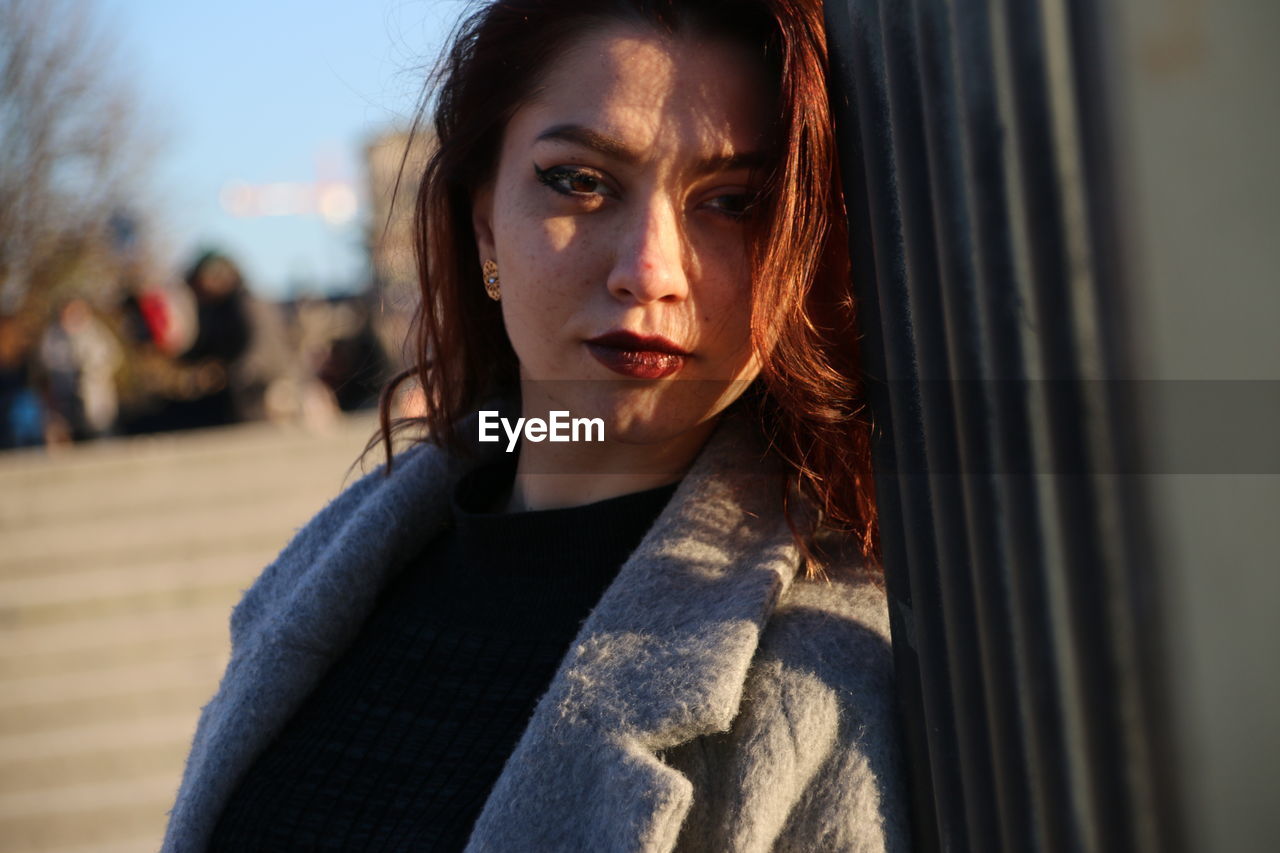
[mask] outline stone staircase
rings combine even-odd
[[[298,527],[362,472],[350,467],[377,426],[372,417],[343,418],[322,434],[263,424],[181,434],[106,441],[51,453],[25,451],[0,455],[0,853],[135,853],[157,849],[199,711],[214,691],[228,655],[227,621],[231,606]]]

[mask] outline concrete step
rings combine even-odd
[[[220,650],[194,655],[117,666],[109,669],[5,679],[0,697],[0,711],[40,704],[74,701],[92,702],[99,699],[152,689],[157,686],[169,688],[192,686],[196,689],[216,685],[224,669],[228,655]]]
[[[100,749],[103,744],[110,744],[115,748],[150,747],[189,743],[199,714],[188,711],[169,715],[141,715],[125,720],[91,723],[42,732],[0,735],[0,767],[13,763],[58,760]]]
[[[0,623],[9,628],[22,629],[55,626],[77,621],[87,623],[100,619],[112,620],[129,615],[174,608],[220,606],[229,614],[230,610],[239,600],[250,580],[244,583],[195,585],[130,593],[124,592],[117,596],[102,598],[55,602],[21,608],[0,608]],[[258,560],[244,563],[245,577],[250,579],[260,572],[263,563]]]
[[[220,647],[226,642],[228,634],[228,614],[225,607],[178,608],[148,613],[133,619],[117,617],[97,620],[93,631],[87,631],[81,622],[74,621],[22,630],[0,630],[0,680],[42,674],[72,673],[108,667],[118,662],[151,660]]]
[[[153,833],[146,836],[117,840],[94,842],[87,844],[74,844],[70,846],[44,847],[40,848],[41,853],[138,853],[142,851],[148,853],[158,849],[161,843],[161,837],[157,834]]]
[[[163,610],[155,610],[113,618],[103,618],[96,621],[92,632],[86,631],[78,622],[23,628],[0,628],[0,667],[6,666],[9,661],[39,654],[84,653],[97,649],[150,642],[162,646],[168,642],[192,634],[204,635],[211,630],[221,630],[220,640],[225,639],[228,614],[221,605]]]
[[[355,464],[376,422],[366,417],[353,418],[331,435],[312,435],[261,425],[213,430],[201,435],[132,438],[77,446],[50,456],[37,450],[0,453],[0,529],[60,520],[122,505],[144,506],[157,494],[216,497],[245,483],[288,485],[290,479],[278,480],[280,474],[320,481],[336,492],[348,478],[358,477],[365,468]],[[370,454],[365,467],[373,468],[382,457]],[[98,499],[105,494],[111,499],[105,502]]]
[[[72,518],[65,525],[0,530],[5,545],[0,553],[0,578],[95,567],[101,554],[107,554],[114,564],[119,564],[123,555],[133,554],[139,557],[152,548],[164,549],[191,542],[203,553],[242,548],[244,541],[260,543],[270,532],[277,551],[294,531],[336,495],[338,491],[299,491],[263,501],[248,491],[239,501],[191,506],[171,505],[163,511],[123,521],[118,518]]]
[[[0,579],[0,601],[4,602],[3,608],[17,610],[173,591],[192,588],[219,587],[250,582],[275,556],[275,552],[250,551],[246,552],[233,551],[228,554],[213,553],[185,560],[133,567],[107,568],[88,568],[72,573],[45,573],[32,577],[25,576],[12,579]]]
[[[90,444],[52,455],[32,451],[0,455],[0,853],[120,853],[158,848],[200,710],[215,691],[228,657],[228,623],[231,607],[296,530],[359,473],[347,474],[375,426],[368,416],[345,420],[324,436],[262,425]]]
[[[172,791],[165,795],[158,780],[148,790],[121,785],[114,786],[119,793],[108,804],[96,807],[87,803],[78,804],[76,811],[53,811],[48,809],[0,820],[0,853],[47,853],[58,850],[100,851],[112,847],[118,849],[127,844],[140,844],[132,849],[144,853],[158,849],[162,836],[168,810],[172,805]],[[51,808],[56,801],[50,800]]]
[[[185,739],[153,744],[132,744],[127,747],[98,744],[94,749],[81,752],[73,756],[53,757],[46,756],[35,760],[15,760],[5,763],[0,778],[0,793],[8,794],[24,791],[42,791],[46,794],[60,786],[97,782],[121,781],[136,775],[168,774],[176,786],[178,780],[173,775],[173,768],[181,765],[192,742],[189,734]]]
[[[167,714],[190,714],[204,706],[214,694],[218,681],[216,677],[207,681],[197,678],[174,684],[147,685],[130,691],[97,696],[91,702],[80,698],[56,698],[13,705],[0,709],[0,731],[19,737],[98,723],[106,723]]]

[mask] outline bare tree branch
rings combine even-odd
[[[0,0],[0,310],[11,310],[47,300],[90,256],[102,256],[107,248],[106,226],[114,212],[128,205],[144,169],[147,147],[140,144],[136,101],[130,87],[116,73],[114,42],[95,24],[88,0]]]

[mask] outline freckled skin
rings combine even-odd
[[[475,196],[473,222],[482,259],[495,258],[500,270],[504,324],[520,363],[524,417],[544,416],[549,409],[566,409],[575,417],[603,417],[606,425],[606,447],[583,448],[580,463],[589,469],[601,453],[628,456],[639,471],[646,459],[668,470],[686,467],[704,442],[719,415],[760,371],[750,345],[750,282],[740,204],[756,190],[755,177],[742,165],[697,171],[706,158],[763,151],[766,147],[765,85],[755,64],[731,45],[667,37],[645,28],[612,26],[585,35],[553,65],[537,95],[514,115],[505,132],[495,178]],[[584,341],[616,329],[664,336],[692,354],[676,375],[652,381],[621,377],[595,359]],[[584,144],[580,139],[544,138],[550,129],[568,125],[584,128],[618,141],[636,160]],[[536,454],[554,452],[546,443],[521,449]]]

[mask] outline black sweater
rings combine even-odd
[[[491,788],[584,619],[671,496],[674,484],[575,508],[500,515],[484,512],[510,487],[513,459],[474,473],[461,482],[453,498],[453,523],[388,587],[356,640],[237,786],[214,832],[210,851],[461,850]]]

